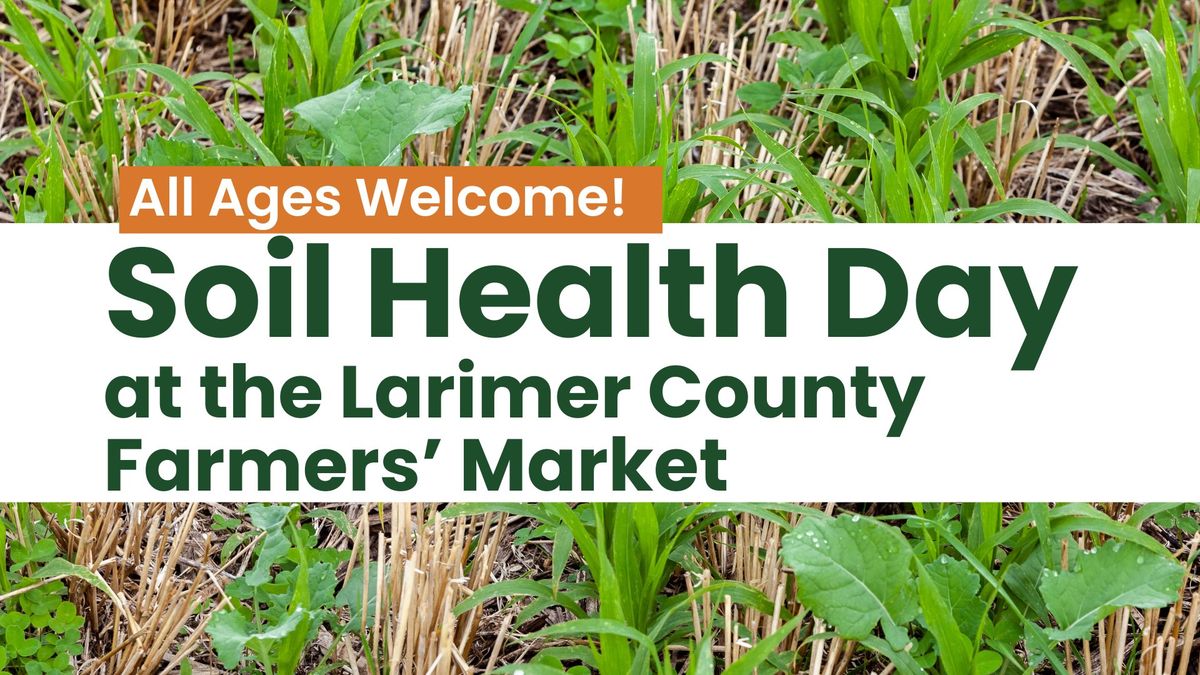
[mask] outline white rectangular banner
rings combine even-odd
[[[1199,447],[1194,430],[1200,403],[1198,228],[1190,225],[786,225],[667,225],[663,235],[130,235],[111,225],[6,225],[0,256],[0,310],[4,318],[0,422],[8,452],[0,470],[0,497],[6,500],[621,501],[1195,500]]]

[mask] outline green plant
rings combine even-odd
[[[310,0],[301,12],[287,11],[289,3],[278,0],[244,0],[257,25],[253,39],[261,76],[266,79],[267,94],[274,93],[280,95],[288,106],[338,90],[355,80],[369,59],[401,43],[393,42],[364,51],[364,29],[371,24],[386,3],[379,0],[364,2],[349,2],[345,0]],[[290,26],[285,19],[294,17],[298,25]],[[282,73],[271,72],[280,64],[285,66]]]
[[[640,23],[645,11],[641,3],[634,3],[629,0],[559,0],[540,3],[527,0],[504,0],[500,5],[535,15],[545,4],[546,20],[553,32],[547,32],[543,37],[549,56],[555,59],[557,64],[571,73],[580,73],[586,68],[590,52],[597,44],[608,53],[614,53],[618,50],[622,36]]]
[[[7,524],[0,519],[0,538],[6,540],[7,560],[0,559],[0,596],[13,598],[0,605],[0,628],[3,632],[3,639],[0,643],[0,673],[21,672],[30,674],[63,675],[74,672],[74,658],[83,653],[80,630],[84,622],[77,609],[67,598],[67,585],[61,580],[47,581],[38,573],[58,556],[57,543],[38,519],[30,517],[28,506],[14,505],[14,511],[25,524],[19,531],[22,535],[9,542],[6,537]]]
[[[416,45],[411,39],[394,38],[365,49],[365,32],[386,2],[351,3],[340,0],[315,0],[301,12],[289,12],[276,0],[245,0],[257,24],[253,40],[259,73],[238,78],[221,73],[201,73],[188,78],[155,63],[132,66],[164,80],[172,93],[160,100],[162,105],[191,128],[190,134],[150,139],[134,162],[141,165],[279,165],[293,163],[308,165],[350,164],[361,165],[397,165],[413,136],[439,132],[460,122],[470,102],[471,87],[465,85],[454,92],[422,83],[393,80],[381,83],[389,69],[367,66],[390,50]],[[225,104],[233,128],[228,128],[199,92],[203,86],[226,81],[232,85]],[[256,129],[242,118],[238,93],[249,94],[262,105],[261,126]],[[298,17],[292,27],[284,17]]]
[[[1066,14],[1079,14],[1085,12],[1091,13],[1101,18],[1105,27],[1113,31],[1124,31],[1130,28],[1145,25],[1146,17],[1142,12],[1141,2],[1137,0],[1063,0],[1059,5],[1059,10]]]
[[[544,672],[562,672],[563,661],[581,664],[570,672],[597,672],[603,675],[676,672],[669,661],[667,646],[686,643],[692,627],[689,611],[693,602],[705,595],[728,596],[733,602],[771,614],[774,603],[759,590],[738,582],[719,581],[688,594],[663,596],[668,580],[681,570],[696,565],[695,537],[730,514],[749,511],[786,526],[776,509],[793,510],[797,507],[726,504],[585,504],[573,508],[564,504],[522,505],[493,504],[453,506],[449,515],[499,510],[530,516],[540,523],[541,534],[552,540],[552,567],[549,580],[518,579],[499,582],[481,589],[454,609],[461,614],[497,597],[523,596],[535,599],[516,618],[521,623],[549,607],[562,606],[575,618],[536,631],[529,638],[586,638],[584,645],[543,650],[531,662],[551,669]],[[588,577],[587,581],[566,582],[563,575],[572,552],[577,551]],[[747,672],[770,656],[773,649],[765,647],[746,656],[740,667],[729,663],[727,672]],[[803,616],[782,616],[786,623],[776,639],[781,640],[798,627]],[[510,672],[526,668],[526,664],[515,664],[497,672]],[[710,641],[702,636],[691,636],[696,645],[707,645]],[[591,601],[599,608],[593,615],[583,608]]]
[[[2,0],[4,40],[0,49],[16,54],[39,74],[40,95],[45,97],[49,119],[37,121],[28,101],[23,101],[28,139],[19,147],[38,151],[25,162],[25,175],[10,179],[1,199],[17,222],[61,222],[71,215],[101,221],[112,220],[110,208],[115,205],[113,177],[129,128],[120,113],[121,102],[134,85],[131,76],[119,77],[121,67],[142,60],[137,37],[143,26],[138,24],[125,34],[119,30],[111,2],[84,2],[91,14],[81,29],[62,10],[57,2]],[[71,199],[71,192],[81,195],[79,199]]]
[[[846,638],[856,640],[892,661],[900,674],[921,673],[932,668],[947,675],[987,675],[1008,664],[1023,672],[1047,662],[1057,673],[1067,673],[1062,651],[1067,640],[1088,639],[1097,623],[1123,606],[1160,607],[1176,602],[1185,570],[1161,545],[1138,529],[1140,521],[1118,522],[1090,506],[1030,504],[1020,516],[1003,525],[999,504],[962,505],[914,504],[915,514],[895,517],[904,527],[857,515],[808,515],[784,540],[781,557],[794,570],[799,600]]]
[[[1121,70],[1126,77],[1132,77],[1143,64],[1127,59],[1126,47],[1127,39],[1132,30],[1144,28],[1148,25],[1149,17],[1143,10],[1143,3],[1139,0],[1063,0],[1059,5],[1059,12],[1070,15],[1082,14],[1098,17],[1096,21],[1087,22],[1073,31],[1074,35],[1095,44],[1114,56],[1114,60],[1122,66]]]
[[[1186,536],[1192,536],[1200,532],[1200,520],[1196,517],[1200,509],[1200,503],[1150,503],[1142,507],[1135,515],[1134,519],[1151,518],[1160,526],[1168,530],[1177,529]]]
[[[337,566],[349,557],[349,552],[316,548],[312,530],[301,525],[301,513],[298,506],[253,504],[246,507],[252,526],[259,532],[260,540],[255,549],[253,567],[226,587],[225,592],[234,602],[212,616],[206,627],[216,653],[226,668],[241,668],[248,654],[258,673],[268,675],[296,673],[309,645],[323,624],[337,624],[336,633],[340,638],[345,629],[337,620]]]
[[[1112,114],[1113,100],[1102,89],[1075,46],[1111,64],[1103,50],[1087,41],[1062,35],[986,0],[912,0],[904,4],[873,0],[834,1],[821,0],[817,3],[833,43],[828,47],[805,39],[799,43],[813,51],[802,51],[797,60],[780,67],[785,80],[800,89],[814,86],[843,87],[853,78],[861,88],[881,98],[898,111],[910,132],[915,132],[930,111],[925,108],[943,93],[952,77],[1005,52],[1028,39],[1038,39],[1059,52],[1083,76],[1094,111]],[[776,37],[780,40],[797,40],[795,33]]]
[[[800,105],[800,109],[836,124],[858,144],[866,148],[863,158],[845,160],[861,177],[849,188],[819,182],[802,158],[757,127],[754,133],[776,162],[763,167],[792,177],[792,202],[810,207],[818,218],[827,222],[834,220],[834,204],[847,204],[860,220],[868,222],[961,222],[986,221],[1015,214],[1070,222],[1072,217],[1045,200],[1004,197],[1003,182],[982,135],[972,124],[970,113],[997,95],[980,94],[959,102],[944,100],[928,105],[933,119],[923,121],[914,137],[899,112],[877,96],[861,89],[823,89],[819,92],[828,100],[834,98],[857,102],[860,113],[856,118],[827,106]],[[960,162],[969,155],[981,163],[1000,198],[980,206],[973,206],[958,168]],[[886,121],[873,128],[866,121],[877,115],[882,115]]]
[[[30,674],[65,675],[75,672],[74,659],[83,653],[80,629],[84,623],[75,605],[66,599],[67,589],[63,581],[55,581],[31,590],[19,596],[18,609],[0,614],[0,627],[4,637],[0,652],[0,673],[21,672]]]
[[[848,168],[855,179],[835,184],[820,179],[807,154],[818,144],[814,141],[806,151],[792,150],[767,133],[789,128],[788,122],[764,115],[784,101],[784,88],[754,82],[739,89],[739,98],[747,105],[757,138],[774,161],[758,168],[791,178],[779,189],[759,193],[764,200],[782,195],[792,211],[790,216],[830,221],[844,211],[850,219],[874,222],[981,221],[1016,216],[1072,220],[1062,209],[1043,200],[1007,197],[1005,182],[1012,166],[997,166],[990,148],[1006,131],[1012,117],[1004,114],[986,123],[977,122],[986,106],[1000,97],[994,94],[959,95],[973,68],[1032,38],[1053,48],[1083,76],[1094,110],[1112,115],[1113,103],[1094,77],[1076,47],[1112,66],[1115,61],[1092,42],[1054,32],[1007,9],[982,0],[914,0],[903,4],[872,0],[817,3],[831,39],[827,45],[805,32],[791,31],[773,35],[770,40],[796,46],[796,57],[779,61],[780,74],[799,110],[821,121],[817,140],[843,147],[845,157],[826,169]],[[978,162],[990,183],[986,191],[999,197],[984,204],[972,202],[973,191],[962,180],[963,161]],[[1031,150],[1017,147],[1015,154],[1024,158]]]
[[[727,167],[693,165],[686,161],[687,155],[704,141],[739,147],[730,137],[705,132],[687,140],[677,137],[674,111],[691,69],[700,63],[721,60],[717,55],[707,54],[684,58],[660,67],[657,63],[658,40],[643,32],[636,37],[631,75],[628,68],[612,61],[603,49],[597,46],[592,55],[592,86],[584,104],[567,108],[563,118],[555,122],[537,123],[516,131],[487,138],[484,143],[526,143],[538,149],[530,164],[559,164],[579,166],[658,166],[663,172],[663,222],[689,222],[703,207],[715,204],[730,191],[727,181],[745,182],[745,173]],[[718,220],[732,213],[732,203],[726,203],[709,218]],[[682,76],[684,85],[674,83],[677,75]]]
[[[79,657],[83,652],[81,629],[85,622],[68,596],[69,589],[64,580],[75,578],[96,586],[111,598],[116,597],[107,583],[92,571],[64,560],[50,525],[49,517],[65,518],[70,509],[67,505],[46,504],[40,505],[13,503],[0,507],[0,539],[4,544],[4,552],[0,557],[0,673],[24,673],[28,675],[65,675],[76,672]]]
[[[1133,31],[1133,39],[1141,47],[1151,74],[1146,88],[1137,90],[1132,97],[1142,134],[1142,142],[1149,153],[1153,165],[1152,194],[1160,200],[1157,215],[1170,222],[1200,222],[1200,102],[1196,94],[1197,57],[1200,52],[1194,43],[1190,50],[1186,75],[1180,59],[1176,31],[1166,3],[1160,0],[1153,19],[1154,34],[1141,29]]]
[[[138,165],[163,166],[179,164],[196,165],[278,165],[292,161],[306,165],[352,164],[361,166],[400,165],[404,151],[415,136],[440,132],[461,122],[470,101],[471,88],[467,85],[453,92],[423,83],[412,84],[398,80],[382,84],[366,76],[334,92],[295,105],[296,118],[304,123],[290,129],[291,142],[272,141],[278,134],[266,123],[260,135],[235,115],[235,130],[230,132],[194,89],[204,81],[202,76],[186,79],[160,66],[148,64],[140,66],[170,82],[176,96],[167,100],[173,112],[193,129],[192,141],[177,138],[153,140],[136,159]],[[212,145],[196,146],[194,139],[208,140]]]
[[[366,166],[389,166],[399,164],[406,146],[418,135],[438,133],[453,126],[462,120],[471,99],[471,86],[463,86],[453,92],[423,83],[412,84],[399,80],[381,84],[364,78],[328,95],[306,101],[296,106],[296,114],[315,129],[328,145],[330,163]]]

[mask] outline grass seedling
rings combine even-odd
[[[903,4],[874,0],[853,0],[849,2],[822,0],[817,3],[835,45],[831,48],[832,56],[840,56],[841,67],[827,69],[834,80],[820,83],[839,88],[853,73],[861,89],[876,94],[895,108],[911,135],[916,133],[930,113],[929,108],[960,73],[1010,50],[1030,38],[1039,39],[1063,55],[1083,77],[1096,110],[1111,115],[1112,103],[1073,44],[1112,64],[1112,59],[1101,48],[1084,40],[1065,37],[986,0],[916,0]]]
[[[5,41],[0,43],[0,49],[12,51],[38,72],[40,92],[58,110],[42,121],[37,121],[26,100],[26,128],[40,155],[29,160],[27,178],[9,183],[12,196],[8,205],[16,221],[62,221],[68,216],[99,221],[112,221],[117,160],[122,156],[129,130],[120,115],[121,99],[133,79],[114,75],[122,66],[142,59],[134,36],[141,26],[135,26],[130,34],[120,33],[111,2],[91,2],[91,13],[82,30],[54,4],[31,0],[19,7],[15,0],[3,0]]]
[[[547,607],[560,605],[575,617],[532,634],[530,638],[585,638],[585,644],[541,653],[539,663],[560,667],[564,660],[587,664],[602,675],[616,675],[632,672],[675,673],[665,655],[670,645],[683,644],[689,632],[692,604],[703,595],[728,596],[741,606],[752,607],[770,616],[775,606],[762,592],[740,582],[720,581],[690,593],[667,598],[663,596],[668,580],[678,573],[685,561],[696,557],[695,542],[698,535],[729,515],[748,508],[780,523],[787,523],[768,506],[725,504],[595,504],[574,507],[562,504],[526,505],[467,505],[451,508],[451,514],[478,512],[484,509],[498,509],[535,518],[553,543],[551,579],[542,581],[521,579],[499,582],[481,589],[454,609],[460,615],[496,597],[527,596],[537,599],[517,620],[521,623]],[[584,583],[570,584],[562,580],[571,552],[576,551],[590,578]],[[799,625],[799,619],[784,615],[788,634]],[[748,664],[770,655],[765,647],[743,663]],[[599,610],[590,614],[582,607],[593,601]]]
[[[674,114],[683,86],[673,80],[678,75],[686,82],[691,69],[701,62],[720,60],[716,55],[708,54],[682,59],[660,67],[657,62],[658,43],[654,36],[641,32],[635,39],[632,69],[614,62],[598,42],[592,54],[591,87],[579,106],[564,106],[565,112],[558,122],[534,124],[517,131],[485,139],[489,144],[519,142],[538,148],[532,164],[562,164],[580,166],[658,166],[663,170],[664,222],[686,222],[692,220],[703,206],[714,203],[728,192],[727,181],[746,180],[745,174],[725,167],[688,165],[686,159],[691,150],[706,141],[738,147],[731,137],[705,133],[696,138],[682,139],[677,134]],[[732,207],[725,207],[714,218],[729,215]]]
[[[1143,143],[1150,155],[1154,167],[1152,190],[1160,202],[1159,215],[1169,222],[1199,222],[1200,217],[1200,104],[1196,96],[1197,59],[1200,51],[1194,47],[1200,37],[1195,38],[1189,52],[1186,76],[1179,54],[1179,47],[1167,4],[1159,0],[1153,21],[1154,34],[1140,29],[1133,31],[1133,38],[1142,50],[1151,74],[1146,88],[1135,93],[1133,101],[1142,133]]]
[[[999,172],[979,131],[972,126],[971,112],[997,96],[983,93],[956,103],[943,99],[929,107],[936,112],[923,123],[914,137],[900,112],[877,96],[864,89],[829,89],[804,91],[847,101],[861,112],[857,117],[834,111],[835,106],[800,105],[801,109],[838,126],[851,137],[862,159],[846,161],[859,177],[847,188],[826,183],[819,185],[803,160],[756,128],[759,139],[772,154],[777,163],[766,168],[792,175],[795,187],[793,201],[813,206],[819,218],[828,222],[834,218],[829,203],[839,203],[839,210],[850,209],[858,219],[868,222],[926,222],[985,221],[1017,214],[1069,221],[1071,217],[1053,204],[1037,199],[1002,198],[979,207],[972,206],[957,167],[969,153],[982,164],[1000,195],[1004,195]],[[886,132],[878,133],[859,120],[883,116]]]

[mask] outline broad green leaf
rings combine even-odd
[[[849,639],[865,639],[880,623],[886,630],[909,623],[917,614],[916,588],[911,568],[913,553],[908,542],[898,529],[869,518],[843,515],[835,519],[823,515],[806,517],[795,530],[784,537],[781,555],[784,562],[794,570],[799,600]]]
[[[464,86],[453,92],[444,88],[421,83],[414,84],[398,80],[384,84],[368,79],[362,79],[329,94],[302,102],[295,107],[295,112],[318,131],[333,146],[335,162],[363,166],[388,166],[397,164],[405,147],[418,135],[440,132],[457,124],[463,117],[471,99],[472,87]]]
[[[547,48],[553,57],[557,59],[559,64],[564,66],[575,59],[585,56],[593,47],[593,38],[589,35],[579,35],[569,39],[557,33],[549,33],[544,38]]]
[[[368,568],[361,565],[355,567],[336,596],[336,605],[347,607],[350,611],[350,617],[346,624],[352,628],[361,627],[364,609],[367,617],[374,617],[376,611],[377,589],[377,581],[379,570],[379,562],[371,561]],[[364,590],[363,575],[367,569],[367,583]],[[388,574],[385,566],[384,574]]]
[[[17,541],[12,542],[10,556],[14,564],[19,566],[29,562],[43,562],[49,560],[57,554],[57,544],[52,538],[37,540],[31,547],[27,548]]]
[[[1048,608],[1058,623],[1058,628],[1049,632],[1050,638],[1056,640],[1081,639],[1089,636],[1094,625],[1121,607],[1156,608],[1176,601],[1185,569],[1170,557],[1155,554],[1142,547],[1110,540],[1100,547],[1077,557],[1074,568],[1065,572],[1049,571],[1043,575],[1040,589]]]
[[[250,516],[252,524],[266,533],[258,549],[255,564],[242,578],[249,587],[257,587],[267,583],[271,580],[272,567],[287,554],[292,545],[284,530],[284,526],[290,514],[297,507],[277,505],[251,504],[244,509]]]
[[[762,112],[771,110],[781,102],[783,95],[781,86],[774,82],[753,82],[738,89],[736,95],[743,102],[753,111]]]
[[[1021,560],[1013,562],[1008,566],[1007,571],[1003,578],[1003,584],[1022,605],[1030,609],[1034,615],[1042,616],[1046,613],[1044,601],[1038,589],[1044,570],[1044,566],[1039,549],[1033,549]]]
[[[212,615],[205,629],[212,641],[212,651],[216,652],[217,657],[226,668],[236,668],[241,661],[242,654],[246,649],[246,639],[251,630],[250,623],[241,615],[232,610],[225,610]]]
[[[996,652],[984,650],[977,654],[973,664],[973,675],[989,675],[998,670],[1003,664],[1003,657]]]
[[[944,555],[924,567],[935,589],[953,615],[954,620],[962,634],[975,641],[987,607],[979,595],[981,583],[979,577],[972,569],[968,562],[954,559]]]
[[[150,138],[134,159],[134,165],[158,167],[171,166],[214,166],[227,164],[218,155],[211,146],[203,146],[197,143],[170,139],[156,136]]]
[[[245,649],[269,649],[273,643],[288,636],[300,627],[309,614],[306,610],[297,610],[291,613],[279,624],[263,631],[255,631],[251,623],[240,613],[234,610],[226,610],[213,614],[205,630],[211,637],[213,646],[223,666],[228,669],[235,668],[241,660]]]

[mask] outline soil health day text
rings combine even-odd
[[[481,265],[463,275],[453,266],[450,248],[425,247],[422,267],[397,264],[397,248],[373,247],[365,260],[369,313],[357,325],[331,321],[331,245],[314,241],[300,246],[282,234],[267,240],[260,270],[218,264],[193,271],[178,270],[168,252],[149,246],[125,248],[109,265],[109,281],[118,298],[108,312],[112,327],[125,336],[147,341],[178,330],[218,340],[242,335],[269,340],[331,338],[331,333],[420,342],[467,335],[518,342],[531,333],[565,340],[563,350],[590,340],[644,338],[648,348],[660,337],[730,341],[786,340],[796,325],[812,325],[814,317],[793,317],[796,293],[825,292],[824,336],[831,340],[864,339],[888,333],[910,312],[930,338],[991,338],[995,294],[1018,319],[1023,333],[1006,368],[1031,372],[1039,363],[1077,271],[1073,265],[1033,272],[1046,283],[1034,284],[1024,267],[939,265],[914,272],[876,248],[828,248],[825,289],[790,288],[781,270],[744,259],[737,243],[717,243],[701,257],[688,247],[653,252],[647,243],[628,243],[618,265],[558,265],[534,277],[502,264]],[[420,465],[436,460],[438,448],[454,453],[465,491],[682,491],[696,484],[723,491],[722,464],[738,454],[713,437],[679,447],[644,448],[618,428],[601,439],[574,439],[543,448],[507,432],[450,439],[422,432],[420,420],[565,419],[621,420],[631,406],[665,418],[878,419],[888,437],[902,436],[927,378],[921,375],[882,373],[865,364],[843,369],[779,367],[753,374],[723,372],[718,363],[687,363],[665,356],[660,366],[641,372],[544,376],[531,364],[498,363],[465,353],[453,362],[422,362],[418,372],[381,371],[349,362],[353,355],[322,349],[312,357],[337,370],[337,378],[306,372],[269,377],[236,355],[196,370],[165,363],[145,372],[117,372],[108,383],[104,402],[115,419],[303,419],[323,414],[349,419],[410,420],[403,442],[382,438],[375,447],[290,449],[227,443],[208,448],[128,434],[108,439],[108,490],[118,491],[131,480],[141,480],[157,491],[256,490],[412,489],[420,480]]]

